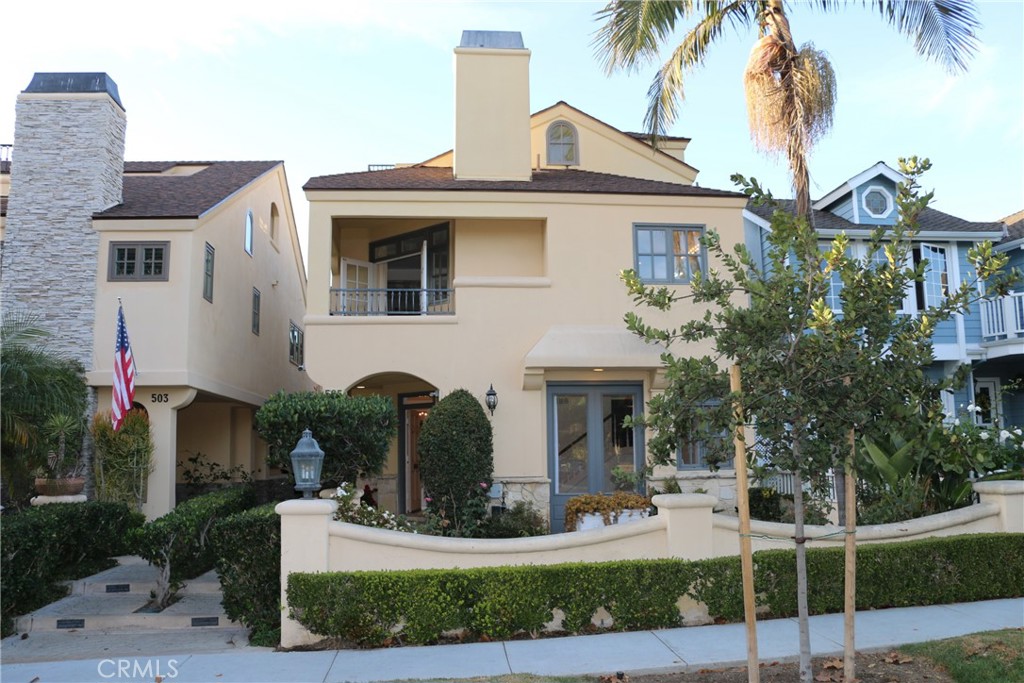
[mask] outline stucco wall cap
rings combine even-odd
[[[993,481],[975,482],[973,485],[973,490],[978,493],[987,494],[1016,495],[1024,495],[1024,480],[1008,480],[1004,481]]]
[[[525,538],[503,539],[472,539],[430,536],[375,528],[341,522],[332,522],[327,529],[330,536],[409,549],[425,550],[441,553],[474,553],[484,555],[552,551],[590,546],[651,533],[663,533],[665,526],[665,517],[655,516],[631,522],[590,530]]]
[[[337,509],[337,503],[332,500],[307,500],[298,499],[281,502],[275,507],[275,512],[280,515],[319,515],[323,516],[330,515],[332,516]]]
[[[670,509],[714,507],[718,501],[716,497],[705,494],[657,494],[652,499],[652,503],[659,508]]]

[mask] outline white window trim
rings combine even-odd
[[[894,202],[892,195],[885,187],[878,185],[870,185],[861,192],[860,199],[860,206],[869,217],[879,219],[887,217],[893,212]],[[871,211],[866,202],[866,196],[873,191],[878,191],[886,198],[886,209],[880,214]]]
[[[243,249],[249,256],[253,256],[253,248],[255,228],[255,219],[252,210],[248,210],[246,215],[245,222],[243,242]]]
[[[580,166],[580,142],[578,130],[572,123],[563,119],[558,119],[549,124],[545,132],[545,150],[547,165],[552,166]],[[574,160],[568,161],[561,159],[557,161],[553,160],[551,153],[552,147],[551,132],[557,126],[566,126],[571,130],[573,139],[573,145],[575,156]]]

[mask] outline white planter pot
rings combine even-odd
[[[605,527],[605,523],[601,514],[589,513],[579,517],[577,520],[577,531],[581,531]],[[612,524],[622,524],[640,520],[648,516],[648,510],[627,509],[620,512],[616,521],[612,515]]]

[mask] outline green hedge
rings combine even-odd
[[[218,490],[189,500],[176,507],[167,514],[146,524],[135,532],[132,541],[137,553],[156,567],[170,567],[170,581],[177,582],[198,576],[214,568],[216,556],[207,540],[209,530],[217,521],[251,507],[257,502],[252,487],[243,485]]]
[[[113,565],[112,557],[133,552],[126,542],[130,532],[144,524],[144,515],[131,511],[126,504],[90,501],[85,503],[46,505],[3,516],[0,538],[0,591],[2,595],[2,629],[5,636],[11,631],[14,617],[30,612],[63,595],[64,589],[57,581],[82,578]]]
[[[572,634],[588,630],[596,610],[603,606],[613,618],[615,630],[637,630],[679,626],[678,598],[686,595],[708,606],[710,617],[735,622],[743,619],[740,560],[737,556],[696,561],[672,560],[641,560],[600,563],[442,570],[291,574],[288,583],[288,604],[295,618],[314,634],[339,637],[368,646],[379,646],[396,636],[410,643],[433,643],[447,630],[462,629],[493,639],[540,631],[558,609],[564,613],[562,628]],[[984,534],[858,546],[857,609],[867,609],[983,600],[1024,596],[1024,534]],[[771,618],[796,614],[795,553],[791,549],[755,552],[755,590]],[[807,554],[811,614],[843,611],[843,549],[810,549]]]
[[[210,533],[210,544],[214,555],[223,595],[222,603],[227,615],[250,629],[250,642],[255,645],[274,646],[278,645],[281,614],[280,595],[280,561],[281,555],[280,518],[274,510],[276,503],[270,503],[226,517],[215,524]]]

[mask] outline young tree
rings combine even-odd
[[[676,119],[678,102],[683,99],[686,74],[703,64],[712,45],[721,38],[726,24],[740,31],[757,25],[760,38],[753,47],[744,76],[751,134],[756,146],[767,154],[784,154],[790,166],[799,215],[809,215],[809,180],[806,158],[813,144],[831,128],[836,79],[827,58],[810,43],[796,48],[783,0],[748,0],[729,2],[701,0],[611,0],[596,16],[603,24],[594,40],[608,70],[633,69],[658,57],[659,51],[671,39],[679,23],[696,20],[651,81],[645,126],[655,142]],[[973,0],[880,0],[870,3],[898,32],[913,38],[917,53],[941,62],[951,73],[962,72],[976,45],[975,31],[979,25]],[[853,3],[840,0],[814,0],[810,3],[826,11],[838,11]]]
[[[665,311],[682,298],[716,305],[702,318],[672,330],[648,326],[634,312],[626,315],[628,327],[646,339],[663,343],[712,341],[714,354],[696,358],[664,353],[668,388],[650,401],[643,421],[653,434],[648,447],[656,463],[671,463],[680,442],[703,441],[712,467],[734,456],[728,435],[735,429],[733,406],[741,407],[744,423],[756,425],[759,452],[771,465],[793,472],[802,681],[811,681],[809,634],[807,616],[803,483],[808,478],[820,480],[827,470],[845,465],[854,472],[848,435],[886,432],[898,415],[908,411],[941,416],[935,405],[952,380],[933,382],[921,371],[932,359],[931,337],[937,323],[963,311],[977,294],[977,279],[987,281],[989,293],[1007,290],[1009,276],[999,274],[1007,259],[985,242],[967,254],[977,278],[950,292],[942,304],[913,317],[898,314],[908,286],[923,280],[927,264],[911,267],[908,256],[918,217],[933,195],[919,196],[918,178],[931,164],[912,158],[899,162],[907,181],[899,186],[900,220],[893,229],[881,227],[872,232],[863,260],[847,255],[848,239],[842,234],[823,252],[818,236],[807,220],[777,209],[772,217],[763,267],[741,244],[729,255],[713,231],[704,238],[710,255],[724,265],[724,274],[714,270],[695,278],[688,298],[667,288],[645,286],[632,270],[622,276],[635,301]],[[754,202],[773,202],[755,181],[733,176]],[[738,363],[743,377],[743,391],[730,395],[725,366]],[[838,313],[829,306],[829,296],[841,282]],[[733,294],[743,292],[749,305],[735,305]],[[753,444],[747,444],[748,459],[753,456]]]

